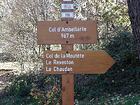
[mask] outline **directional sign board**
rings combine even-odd
[[[68,51],[70,52],[62,51],[46,51],[44,55],[44,69],[47,74],[64,74],[68,72],[70,73],[79,74],[102,74],[106,72],[114,63],[115,62],[106,52],[102,51]]]
[[[41,21],[39,22],[38,23],[37,28],[38,40],[38,44],[83,44],[96,43],[97,39],[97,30],[96,21],[69,21],[68,23],[64,21]]]

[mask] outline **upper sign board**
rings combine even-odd
[[[44,69],[46,73],[51,74],[63,74],[69,72],[69,73],[80,74],[101,74],[106,72],[115,62],[106,52],[102,51],[71,51],[67,52],[63,51],[46,51],[44,55]]]
[[[38,44],[89,44],[96,43],[97,41],[97,29],[96,22],[94,21],[71,21],[67,22],[63,21],[42,21],[38,22],[37,28],[38,40]]]

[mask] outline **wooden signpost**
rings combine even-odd
[[[45,51],[43,60],[44,66],[44,73],[51,74],[62,74],[62,105],[74,105],[74,74],[102,74],[106,72],[115,62],[105,51],[73,51],[73,44],[87,44],[96,43],[97,41],[97,26],[95,21],[72,21],[74,17],[74,9],[73,0],[62,0],[61,9],[61,17],[62,21],[44,21],[38,22],[37,28],[38,40],[38,44],[61,44],[62,46],[62,51]]]

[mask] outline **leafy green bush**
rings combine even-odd
[[[50,105],[54,104],[55,105],[61,103],[60,90],[61,83],[60,82],[59,76],[53,76],[47,75],[40,73],[37,74],[33,73],[29,73],[28,75],[26,74],[16,77],[12,84],[7,91],[7,92],[3,98],[1,96],[0,99],[0,105],[43,105],[45,104]]]
[[[119,95],[115,95],[112,97],[108,96],[108,97],[101,96],[101,97],[97,99],[93,99],[89,101],[81,101],[76,103],[79,103],[75,105],[139,105],[140,103],[140,95],[136,94],[128,94],[130,95],[123,96]]]
[[[140,89],[140,70],[139,72],[140,68],[138,62],[136,51],[136,48],[133,37],[131,33],[126,31],[117,31],[116,34],[110,35],[111,37],[107,39],[101,40],[105,43],[103,43],[100,45],[100,49],[107,51],[116,61],[116,65],[115,63],[112,68],[106,73],[102,75],[78,75],[76,79],[75,85],[76,95],[75,97],[79,100],[90,100],[93,98],[98,98],[102,96],[106,96],[109,95],[113,96],[114,94],[118,94],[127,95],[131,93],[136,94],[136,93],[140,94],[139,87]]]
[[[117,34],[112,36],[115,36],[110,38],[108,43],[105,43],[101,46],[104,46],[104,50],[105,50],[110,54],[113,56],[113,57],[121,67],[125,67],[137,65],[138,61],[136,51],[136,47],[133,36],[130,32],[124,31],[120,31],[116,33]]]
[[[12,84],[10,88],[10,93],[9,91],[10,95],[15,96],[19,96],[24,97],[29,96],[30,91],[32,88],[32,78],[27,76],[25,74],[21,76],[16,78]]]

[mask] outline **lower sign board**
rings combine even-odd
[[[68,21],[70,22],[62,21],[40,21],[39,23],[38,21],[37,30],[38,44],[89,44],[96,43],[97,39],[97,29],[96,22],[94,21]]]
[[[45,73],[50,74],[64,74],[70,72],[68,73],[81,74],[102,74],[106,72],[115,62],[106,52],[102,51],[71,51],[67,52],[63,51],[46,51],[44,54],[44,65]]]

